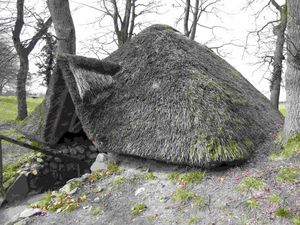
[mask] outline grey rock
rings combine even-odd
[[[29,191],[28,182],[26,177],[24,174],[20,174],[15,181],[8,189],[6,193],[6,197],[5,198],[8,202],[12,202],[16,200],[21,199],[25,197]]]
[[[41,209],[37,208],[29,208],[27,209],[26,209],[20,213],[19,217],[21,218],[25,218],[33,216],[38,214],[41,213]]]
[[[91,168],[90,166],[91,171],[95,171],[102,170],[106,169],[108,164],[105,162],[98,162],[97,160],[92,164]]]

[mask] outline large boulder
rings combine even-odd
[[[95,67],[82,66],[77,56],[67,55],[59,55],[58,64],[62,72],[77,113],[86,134],[102,151],[127,154],[172,163],[206,167],[216,166],[225,163],[237,163],[248,159],[266,140],[270,138],[271,134],[282,121],[281,116],[277,110],[273,108],[267,98],[254,88],[241,74],[225,61],[206,47],[194,41],[190,40],[172,28],[164,25],[155,25],[146,29],[108,57],[102,63],[112,62],[120,65],[121,69],[113,75],[105,74]],[[90,60],[81,57],[86,63]]]

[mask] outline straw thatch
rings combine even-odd
[[[258,91],[237,71],[229,64],[206,47],[188,39],[171,27],[160,25],[154,25],[143,31],[99,64],[114,62],[122,67],[117,73],[105,73],[94,66],[87,67],[91,59],[68,55],[59,55],[58,64],[62,72],[78,116],[88,137],[104,152],[114,152],[133,155],[167,162],[197,166],[209,167],[227,163],[234,163],[246,160],[265,141],[283,120],[277,110],[273,109],[268,100]]]

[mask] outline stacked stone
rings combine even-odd
[[[65,184],[66,181],[79,175],[90,172],[89,170],[78,171],[78,162],[66,161],[62,160],[60,157],[56,157],[49,155],[42,157],[37,154],[36,158],[27,163],[23,165],[20,173],[26,174],[29,189],[29,193],[36,194],[47,190],[56,188],[60,187]],[[88,140],[78,137],[80,138],[75,138],[70,142],[66,141],[66,142],[57,146],[57,153],[65,156],[69,156],[80,160],[86,163],[89,167],[93,164],[99,153],[95,146]]]

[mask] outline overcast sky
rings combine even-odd
[[[247,5],[247,0],[223,0],[220,4],[220,9],[217,14],[218,17],[212,16],[202,19],[202,23],[206,25],[220,25],[227,29],[215,29],[215,35],[218,40],[209,45],[216,46],[223,43],[227,43],[233,40],[236,44],[241,45],[245,42],[247,33],[255,28],[253,13],[267,1],[265,0],[257,0],[258,4],[254,5],[253,9],[241,10]],[[101,14],[98,10],[82,5],[81,3],[95,7],[99,7],[94,0],[70,0],[70,5],[76,31],[77,45],[77,54],[81,54],[92,57],[97,57],[91,51],[87,51],[87,47],[91,44],[90,39],[93,37],[99,37],[109,29],[112,29],[111,22],[108,20],[102,22],[101,25],[107,28],[99,28],[97,21]],[[252,46],[252,53],[243,55],[244,49],[240,47],[232,46],[227,46],[222,53],[231,53],[225,55],[224,58],[238,70],[260,91],[267,96],[269,95],[269,82],[263,78],[264,70],[257,70],[258,66],[252,64],[256,61],[255,50],[256,40],[252,38],[249,45]],[[176,21],[182,12],[183,8],[176,8],[176,0],[162,0],[158,2],[163,6],[159,8],[159,14],[147,15],[140,19],[151,24],[163,23],[174,27],[182,32],[182,23],[176,24]],[[211,30],[198,28],[196,41],[203,43],[212,38]],[[268,20],[275,19],[275,14],[266,10],[259,21],[259,25]],[[283,93],[280,99],[285,100],[285,93]],[[282,0],[277,1],[282,4]],[[100,55],[101,58],[106,56]]]

